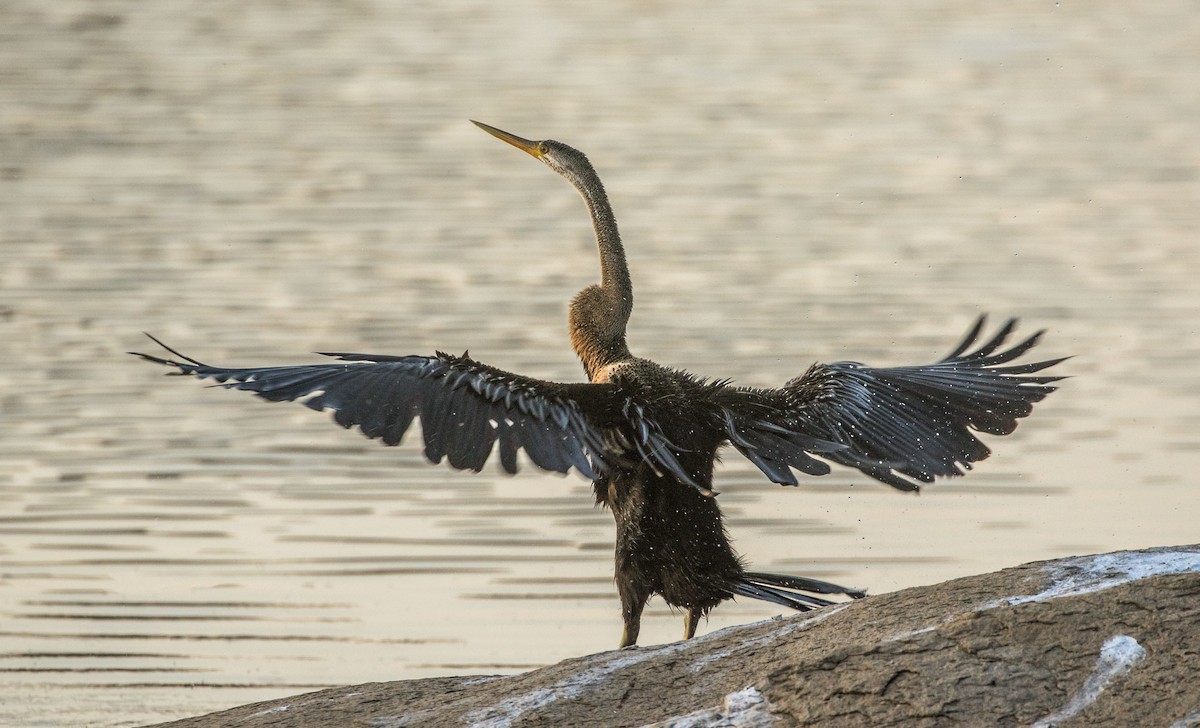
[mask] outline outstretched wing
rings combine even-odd
[[[186,356],[150,337],[178,360],[131,352],[143,359],[177,369],[175,373],[213,380],[223,387],[249,391],[271,401],[300,400],[313,410],[334,410],[333,419],[344,428],[358,427],[367,437],[380,439],[386,445],[398,445],[415,418],[420,417],[425,456],[434,464],[446,459],[453,468],[480,471],[494,448],[499,450],[501,468],[510,473],[517,472],[517,451],[523,449],[533,463],[544,470],[566,473],[573,468],[591,479],[618,462],[642,458],[691,482],[671,453],[672,446],[659,429],[643,419],[641,409],[612,384],[563,384],[525,377],[490,367],[468,358],[439,353],[434,356],[382,356],[330,352],[341,362],[293,366],[230,368],[208,365]]]
[[[817,475],[828,473],[829,465],[811,455],[856,468],[874,478],[902,490],[913,491],[938,476],[957,476],[991,453],[974,432],[1008,435],[1034,405],[1056,389],[1049,384],[1065,377],[1035,374],[1066,359],[1062,358],[1023,364],[1009,364],[1039,343],[1040,331],[1008,349],[1002,349],[1018,322],[1010,319],[992,338],[967,354],[980,338],[986,319],[981,316],[959,346],[942,360],[931,365],[875,368],[852,362],[813,365],[808,371],[775,390],[732,389],[726,396],[727,430],[731,443],[776,483],[797,484],[790,468]]]

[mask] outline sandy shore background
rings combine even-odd
[[[316,349],[410,353],[465,350],[494,365],[548,378],[581,378],[565,337],[565,301],[596,276],[595,253],[581,202],[561,179],[466,123],[474,117],[525,136],[558,138],[587,151],[605,179],[628,243],[637,295],[630,344],[639,355],[748,384],[779,384],[817,359],[916,364],[943,354],[981,310],[1050,329],[1042,353],[1078,356],[1062,368],[1074,377],[969,477],[906,498],[846,471],[782,491],[732,456],[718,478],[736,545],[758,566],[840,580],[879,592],[1059,555],[1195,541],[1200,440],[1200,285],[1200,30],[1193,3],[783,3],[702,11],[668,3],[447,3],[9,2],[0,12],[0,723],[13,726],[130,725],[188,715],[321,686],[432,675],[511,672],[614,646],[620,623],[611,574],[611,517],[591,508],[587,482],[535,474],[470,476],[424,465],[415,446],[385,450],[311,412],[167,378],[123,353],[149,346],[141,330],[218,364],[310,362]],[[681,621],[656,602],[643,627],[645,642],[675,640]],[[722,606],[704,630],[770,616],[763,604]]]

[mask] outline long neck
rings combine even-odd
[[[569,177],[584,199],[593,223],[600,257],[601,281],[599,285],[586,288],[573,300],[570,313],[572,343],[588,374],[593,379],[603,366],[632,357],[625,342],[626,326],[632,310],[632,284],[615,217],[603,187],[595,173],[581,178]]]
[[[576,185],[584,199],[591,217],[597,240],[601,267],[601,288],[612,297],[618,308],[616,312],[623,333],[632,309],[632,285],[623,247],[614,214],[604,189],[598,178],[594,177],[589,183]]]

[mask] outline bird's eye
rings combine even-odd
[[[538,150],[539,154],[548,154],[549,150],[548,146],[544,143],[539,143]]]

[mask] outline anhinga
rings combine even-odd
[[[708,381],[633,355],[626,344],[626,327],[632,307],[631,281],[615,218],[599,177],[583,153],[558,141],[530,141],[475,121],[480,128],[537,158],[569,181],[582,195],[594,226],[600,257],[601,283],[584,288],[570,304],[570,339],[590,382],[552,383],[503,371],[462,356],[386,356],[332,353],[341,362],[299,366],[228,368],[208,365],[167,348],[178,360],[140,354],[146,359],[274,401],[302,399],[313,410],[333,409],[335,422],[346,428],[358,426],[366,436],[397,446],[415,418],[421,418],[425,456],[434,464],[446,459],[452,467],[479,471],[497,444],[501,468],[515,473],[519,448],[542,469],[565,473],[573,468],[594,481],[595,500],[612,511],[616,522],[615,575],[625,624],[620,646],[636,644],[643,607],[653,593],[686,612],[684,638],[693,636],[699,619],[724,600],[743,595],[805,611],[832,603],[804,592],[861,597],[864,593],[813,579],[747,571],[730,545],[711,483],[717,451],[728,442],[775,483],[797,485],[793,469],[815,476],[830,472],[830,462],[848,466],[905,492],[939,476],[957,476],[990,453],[973,432],[1007,435],[1061,377],[1034,374],[1063,360],[1009,364],[1037,344],[1041,331],[1004,350],[1014,319],[972,351],[984,327],[983,316],[950,355],[931,365],[875,368],[852,362],[817,364],[777,389],[734,387],[726,380]]]

